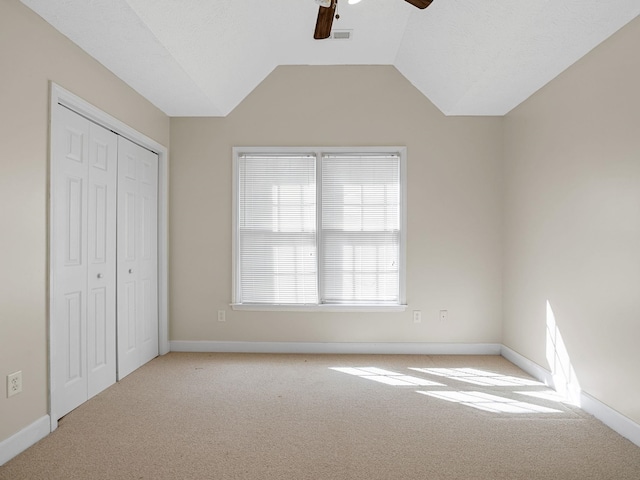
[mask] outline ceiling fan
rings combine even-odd
[[[314,33],[314,39],[327,39],[330,35],[334,17],[339,18],[336,14],[337,2],[339,0],[315,0],[320,5]],[[430,5],[433,0],[404,0],[407,2],[420,9],[424,9]]]

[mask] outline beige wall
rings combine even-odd
[[[171,123],[171,280],[171,340],[341,342],[501,342],[501,224],[502,120],[498,118],[446,118],[392,66],[298,66],[278,68],[226,118],[172,118]],[[407,145],[408,149],[408,179],[407,312],[398,313],[298,313],[230,311],[231,285],[232,146],[303,146]],[[411,310],[423,310],[423,323],[413,324]],[[443,323],[437,319],[439,309],[449,309],[449,322]],[[227,322],[217,322],[216,310],[227,309]]]
[[[552,368],[546,357],[546,306],[549,302],[582,390],[637,422],[640,423],[640,266],[640,76],[640,58],[636,52],[640,41],[640,19],[636,19],[507,116],[505,120],[505,205],[504,344],[546,368]]]
[[[48,111],[48,82],[52,80],[162,144],[169,146],[169,119],[163,114],[16,0],[1,0],[0,6],[0,312],[0,442],[47,414],[47,255]],[[23,371],[23,393],[6,399],[6,375],[17,370]]]

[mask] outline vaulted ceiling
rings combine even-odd
[[[352,31],[350,40],[313,40],[313,32],[319,6],[311,0],[20,0],[169,116],[226,116],[278,65],[393,65],[446,115],[504,115],[620,28],[640,14],[640,0],[435,0],[428,9],[420,10],[402,0],[363,0],[354,6],[340,0],[338,6],[339,19],[334,21],[334,29]]]

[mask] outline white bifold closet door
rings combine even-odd
[[[158,355],[157,205],[158,155],[90,121],[61,105],[57,105],[53,113],[52,132],[51,199],[52,203],[51,240],[51,308],[50,331],[52,346],[51,364],[52,386],[52,415],[59,418]]]
[[[52,258],[52,305],[51,332],[54,348],[55,365],[52,369],[56,413],[59,418],[116,381],[116,237],[117,135],[85,119],[64,107],[57,106],[54,119],[53,139],[52,190],[53,241]]]
[[[118,137],[119,168],[118,173],[117,290],[118,352],[118,377],[122,378],[137,368],[158,355],[157,226],[157,204],[158,158],[156,154],[147,150],[124,138]]]

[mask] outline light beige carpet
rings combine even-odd
[[[0,480],[110,479],[324,479],[485,479],[640,480],[640,449],[576,407],[534,396],[550,392],[500,356],[374,356],[199,354],[172,353],[156,359],[61,419],[57,431],[1,467]]]

